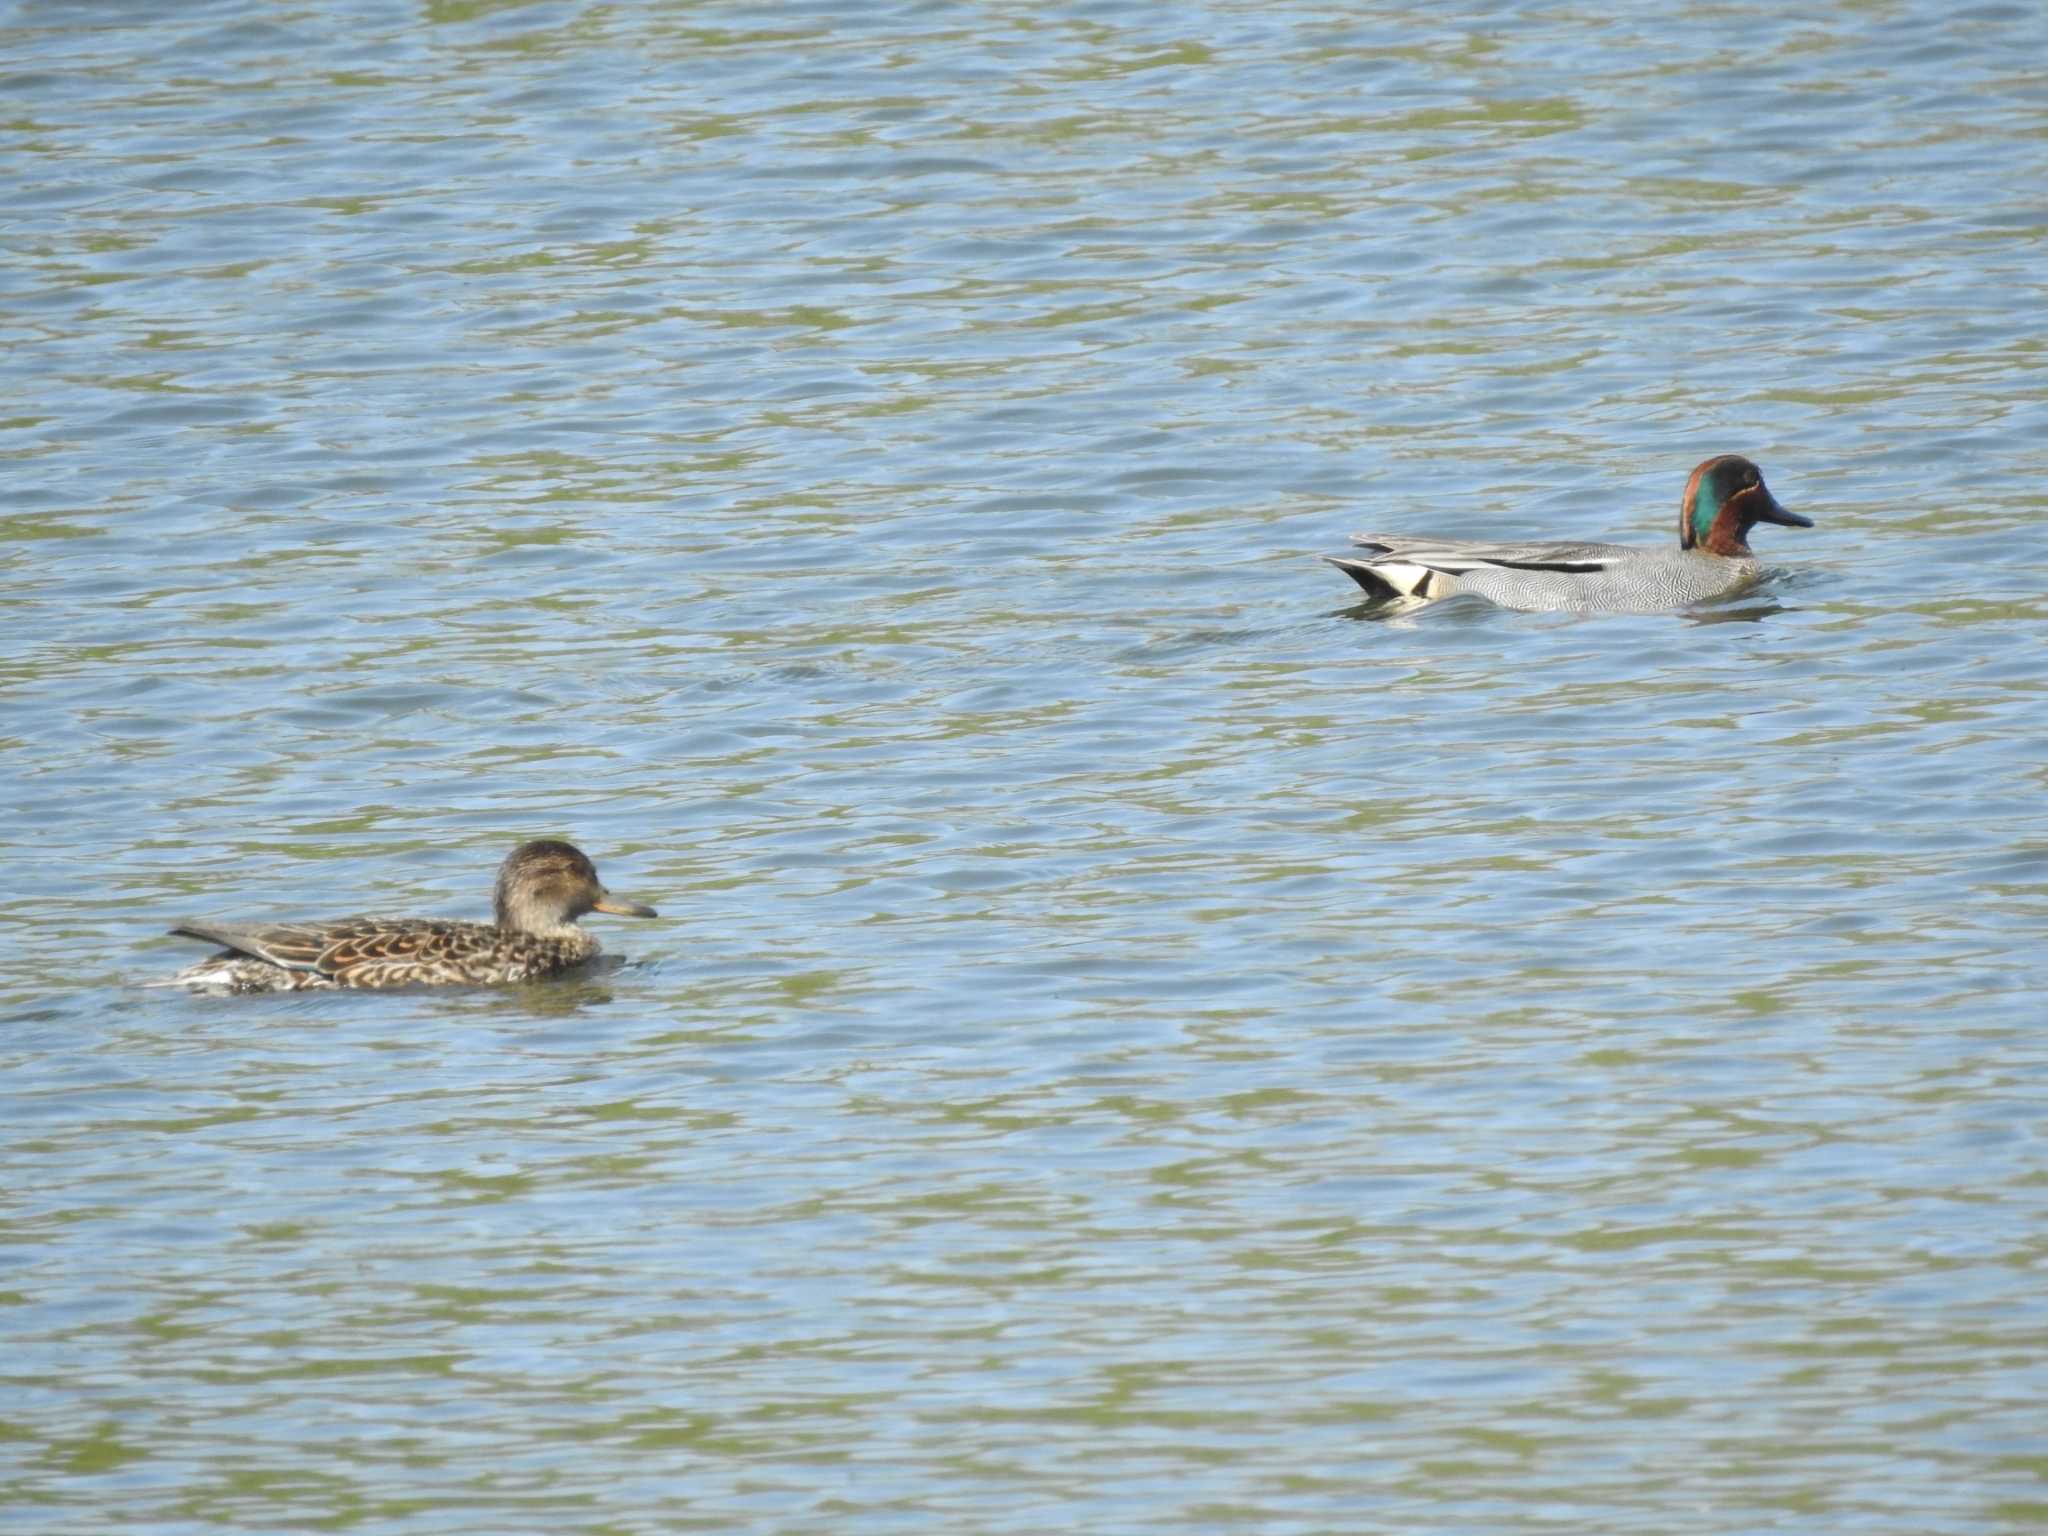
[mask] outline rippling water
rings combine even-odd
[[[1992,1532],[2048,1523],[2043,735],[2048,589],[2048,96],[2037,7],[1883,2],[1828,11],[1251,5],[615,7],[22,4],[0,26],[0,563],[6,1062],[0,1145],[0,1529],[27,1531],[1275,1530]],[[170,921],[376,909],[478,915],[506,847],[566,835],[663,922],[600,924],[623,966],[519,994],[200,1000],[139,987],[195,956]],[[1704,615],[1581,619],[1454,604],[1387,621],[1313,558],[1359,527],[1665,542],[1687,469],[1712,451],[1747,452],[1814,530],[1760,529],[1770,584]]]

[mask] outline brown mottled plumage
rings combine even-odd
[[[539,840],[520,845],[501,864],[494,894],[494,925],[438,919],[359,917],[320,922],[232,925],[200,922],[182,923],[170,932],[225,946],[219,953],[186,969],[164,984],[240,993],[346,988],[509,984],[549,978],[586,963],[600,952],[599,941],[576,924],[589,911],[640,917],[657,916],[652,908],[610,897],[587,856],[563,841]]]

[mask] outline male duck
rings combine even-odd
[[[658,915],[651,907],[610,897],[585,854],[563,841],[541,840],[523,843],[504,860],[496,880],[493,924],[417,918],[356,917],[330,921],[239,926],[201,922],[179,924],[171,933],[226,946],[218,953],[158,985],[184,985],[203,990],[248,993],[344,988],[509,984],[553,977],[587,962],[600,952],[599,940],[577,926],[577,918],[590,911],[649,918]]]
[[[1361,557],[1323,557],[1353,578],[1372,599],[1427,603],[1460,593],[1472,593],[1506,607],[1527,610],[1655,612],[1732,595],[1757,582],[1762,572],[1746,541],[1757,522],[1811,528],[1813,520],[1782,508],[1767,488],[1755,463],[1732,453],[1708,458],[1691,473],[1681,504],[1678,549],[1649,549],[1608,544],[1492,543],[1400,535],[1354,535],[1354,542],[1371,552]]]

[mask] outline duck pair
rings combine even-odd
[[[178,973],[169,984],[238,994],[344,988],[514,984],[557,976],[586,964],[600,952],[599,941],[576,924],[588,912],[652,918],[654,909],[610,896],[586,855],[565,842],[526,842],[506,858],[497,877],[492,925],[432,919],[359,917],[323,922],[240,925],[191,922],[170,932],[222,946],[218,953]],[[1657,611],[1729,596],[1757,582],[1762,572],[1746,541],[1757,522],[1810,528],[1812,521],[1780,506],[1754,463],[1735,454],[1705,460],[1692,473],[1681,501],[1678,549],[1652,550],[1606,544],[1473,542],[1402,535],[1357,535],[1365,556],[1327,558],[1375,600],[1420,604],[1469,593],[1515,609],[1580,611]]]

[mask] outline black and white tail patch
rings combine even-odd
[[[1326,560],[1350,576],[1370,597],[1380,600],[1409,600],[1427,602],[1444,595],[1446,584],[1444,575],[1427,567],[1383,558],[1371,561],[1325,555]]]

